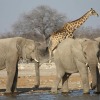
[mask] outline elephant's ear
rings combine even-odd
[[[17,47],[19,57],[22,57],[22,48],[24,47],[26,39],[21,37],[18,37],[16,44],[16,49]]]

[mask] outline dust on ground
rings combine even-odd
[[[24,64],[19,64],[18,80],[17,87],[17,88],[26,89],[26,90],[30,89],[32,90],[30,91],[37,92],[43,92],[50,91],[50,90],[54,83],[54,81],[56,77],[56,68],[54,63],[50,64],[52,65],[46,64],[46,63],[41,66],[40,69],[40,85],[39,89],[33,90],[32,89],[33,87],[34,89],[35,81],[35,70],[34,65],[33,63],[27,64],[22,63]],[[71,90],[82,89],[82,86],[80,76],[78,73],[74,73],[76,74],[72,74],[69,79],[69,89]],[[1,90],[5,89],[6,85],[7,76],[6,69],[2,70],[0,72],[0,93],[1,93],[5,92]],[[91,76],[89,73],[89,81],[91,84]],[[60,82],[59,88],[61,88],[61,84]]]

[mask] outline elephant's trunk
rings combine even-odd
[[[38,88],[40,84],[40,75],[39,66],[39,62],[35,62],[35,66],[36,78],[36,83],[35,87]]]

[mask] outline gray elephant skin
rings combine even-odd
[[[100,37],[95,38],[95,39],[98,43],[99,41],[99,49],[100,47]],[[100,63],[100,56],[99,57],[99,65]],[[99,54],[100,55],[100,51]]]
[[[38,59],[39,61],[37,54],[38,56],[36,46],[33,40],[27,39],[20,37],[16,37],[12,38],[0,39],[0,70],[7,68],[6,69],[7,73],[7,77],[6,92],[4,93],[14,93],[16,90],[17,81],[18,73],[18,62],[20,58],[27,60],[33,60],[35,62],[36,66],[35,66],[37,82],[36,86],[39,86],[40,82],[39,75],[39,64]]]
[[[55,51],[54,56],[54,60],[56,67],[57,74],[57,78],[56,78],[54,86],[52,87],[51,91],[56,93],[57,91],[58,86],[60,81],[62,80],[62,92],[67,92],[69,91],[68,86],[68,79],[71,74],[79,72],[79,74],[80,74],[83,86],[83,93],[89,93],[89,87],[88,70],[88,66],[89,68],[91,73],[92,79],[92,81],[91,88],[94,89],[96,88],[95,92],[100,92],[99,72],[98,65],[98,56],[97,56],[100,49],[99,47],[99,43],[96,41],[91,40],[87,39],[74,39],[68,38],[64,40],[63,40],[59,45]]]

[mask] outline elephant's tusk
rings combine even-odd
[[[88,66],[88,63],[86,63],[86,66]]]
[[[34,60],[37,62],[40,62],[35,58]]]

